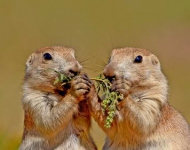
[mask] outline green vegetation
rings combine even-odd
[[[117,107],[118,101],[123,99],[123,95],[117,92],[113,91],[111,91],[111,84],[109,80],[105,78],[101,73],[100,75],[95,78],[91,78],[91,80],[95,80],[96,81],[96,85],[97,93],[98,95],[101,90],[103,94],[101,97],[104,97],[102,101],[101,105],[103,109],[103,110],[107,116],[105,122],[105,126],[106,128],[110,128],[111,126],[112,121],[113,123],[113,118],[114,118]]]
[[[65,76],[65,75],[60,73],[60,72],[54,70],[57,74],[58,72],[58,75],[55,79],[54,84],[62,83],[62,85],[68,83],[72,80],[72,77]]]
[[[109,80],[105,78],[105,77],[101,74],[95,78],[90,78],[90,79],[95,81],[96,83],[96,88],[97,94],[102,93],[102,96],[100,97],[104,97],[101,104],[102,108],[103,112],[104,110],[106,116],[105,125],[106,128],[110,128],[114,118],[117,107],[118,101],[123,99],[123,95],[117,92],[113,91],[111,91],[111,84]],[[73,79],[70,77],[68,77],[63,74],[62,74],[59,72],[54,70],[58,75],[55,80],[54,83],[55,84],[61,83],[61,85],[63,85],[68,83]]]

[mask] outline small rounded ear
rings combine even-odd
[[[111,53],[111,57],[115,55],[117,53],[117,49],[113,49]]]
[[[35,58],[35,54],[34,53],[30,55],[26,62],[26,68],[27,68],[33,63]]]
[[[75,53],[74,49],[70,48],[69,49],[71,50],[71,54],[75,59]]]
[[[155,55],[152,54],[150,57],[152,64],[155,65],[160,66],[160,63],[158,59]]]

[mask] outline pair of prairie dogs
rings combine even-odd
[[[103,150],[190,150],[190,130],[188,125],[184,118],[173,108],[168,104],[167,97],[167,81],[161,70],[159,61],[156,56],[145,50],[134,48],[127,48],[113,49],[110,60],[103,72],[105,76],[110,79],[114,79],[112,82],[112,89],[123,94],[124,98],[118,105],[118,109],[114,118],[111,128],[104,128],[105,116],[101,108],[101,100],[97,95],[93,84],[86,74],[76,75],[81,72],[82,67],[75,58],[73,49],[69,48],[54,46],[56,47],[48,47],[35,51],[28,59],[26,65],[26,73],[23,88],[23,96],[22,103],[25,114],[23,140],[19,150],[98,150],[89,132],[91,125],[91,115],[107,135]],[[53,83],[57,75],[54,71],[47,71],[48,68],[52,68],[68,76],[75,76],[71,82],[69,87],[56,87]]]

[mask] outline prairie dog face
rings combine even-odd
[[[153,80],[158,79],[163,76],[160,69],[160,65],[159,61],[156,56],[147,51],[142,49],[132,48],[123,48],[119,49],[114,49],[112,52],[111,56],[110,61],[104,70],[104,75],[109,78],[124,78],[132,83],[140,83],[141,81],[150,80],[150,81]]]
[[[53,70],[55,70],[66,75],[67,76],[74,76],[80,72],[82,68],[82,67],[79,63],[75,58],[74,53],[74,49],[56,46],[54,47],[48,47],[40,49],[30,55],[26,63],[26,71],[25,80],[30,86],[31,87],[46,89],[47,91],[51,91],[54,87],[53,83],[55,79],[58,74]]]

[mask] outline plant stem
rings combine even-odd
[[[65,82],[60,85],[62,86],[68,83],[71,83],[71,81],[67,82]]]
[[[93,78],[90,78],[90,80],[100,81],[101,82],[105,82],[101,79]]]
[[[99,81],[99,82],[103,82],[106,86],[107,88],[106,82],[105,84],[104,80],[95,78],[90,78],[90,80]],[[71,81],[63,83],[60,85],[64,85],[71,82]]]

